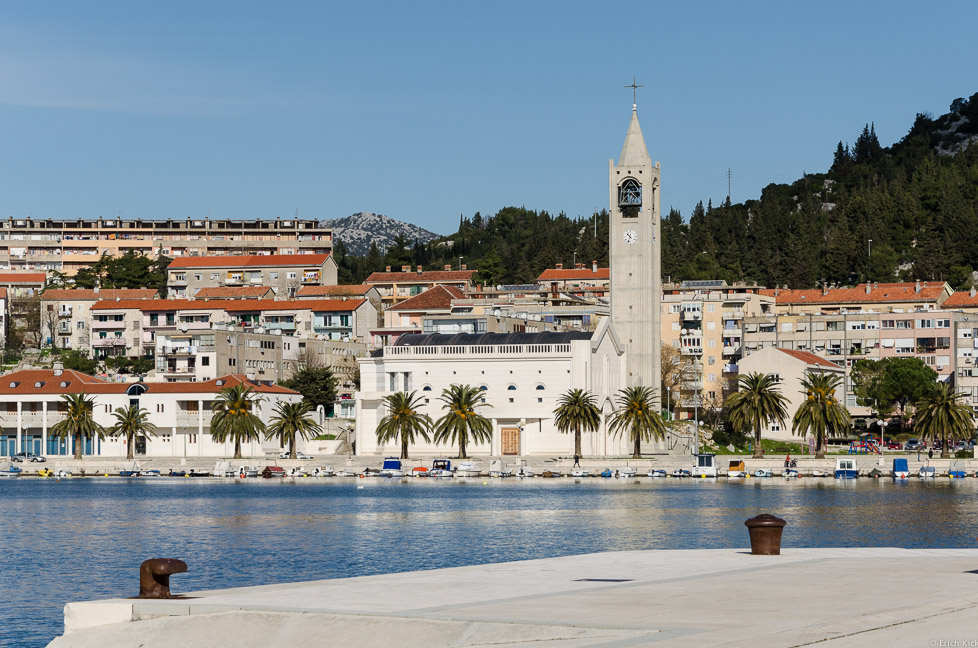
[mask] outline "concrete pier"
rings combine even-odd
[[[818,643],[832,647],[974,645],[978,642],[978,549],[916,550],[885,548],[787,549],[779,556],[753,556],[746,550],[688,550],[616,552],[396,574],[188,593],[189,598],[157,601],[120,599],[67,604],[65,611],[66,634],[49,644],[53,648],[171,647],[175,645],[256,647],[273,645],[440,646],[524,646],[541,644],[565,647],[688,646],[802,646]],[[173,580],[174,592],[193,579],[191,572]]]

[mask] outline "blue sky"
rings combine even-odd
[[[676,206],[686,217],[697,200],[724,199],[727,167],[732,169],[734,201],[755,197],[765,184],[827,169],[837,140],[852,141],[870,120],[885,146],[905,135],[917,112],[944,113],[952,99],[978,92],[973,26],[978,22],[978,3],[664,3],[491,2],[489,3],[45,2],[0,5],[0,217],[32,215],[36,218],[122,216],[151,218],[276,217],[338,218],[360,210],[378,212],[443,233],[454,231],[460,214],[493,213],[507,204],[583,216],[607,205],[607,160],[618,155],[631,111],[631,90],[622,87],[637,76],[639,113],[650,154],[663,165],[663,207]]]

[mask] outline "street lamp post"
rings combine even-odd
[[[673,419],[672,415],[671,398],[671,386],[667,386],[667,403],[668,421]]]
[[[698,443],[699,437],[699,429],[698,410],[700,402],[699,399],[699,391],[696,391],[694,395],[694,410],[695,432],[694,450],[694,454],[698,454],[699,447]]]
[[[872,257],[871,256],[871,245],[873,240],[872,239],[868,239],[868,256]]]

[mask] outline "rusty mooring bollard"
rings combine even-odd
[[[755,555],[780,555],[782,534],[786,521],[770,514],[763,514],[744,521],[749,531],[751,546],[751,553]]]
[[[169,580],[170,574],[187,572],[188,568],[185,562],[178,559],[157,558],[144,561],[140,568],[140,589],[139,598],[170,598]]]

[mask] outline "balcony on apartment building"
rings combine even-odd
[[[294,331],[296,328],[296,322],[291,319],[271,320],[267,319],[260,325],[267,330],[283,330]]]
[[[61,306],[58,311],[58,318],[71,318],[73,310],[71,306]]]
[[[685,322],[700,321],[702,320],[702,308],[691,308],[683,307],[680,312],[680,319]]]
[[[110,337],[100,338],[100,337],[92,340],[92,345],[95,347],[119,347],[127,345],[127,339],[120,337]]]
[[[728,363],[728,364],[723,365],[722,373],[727,374],[735,374],[739,372],[739,368],[737,364],[732,364]]]
[[[92,329],[126,329],[126,324],[124,320],[110,320],[104,321],[92,320]]]

